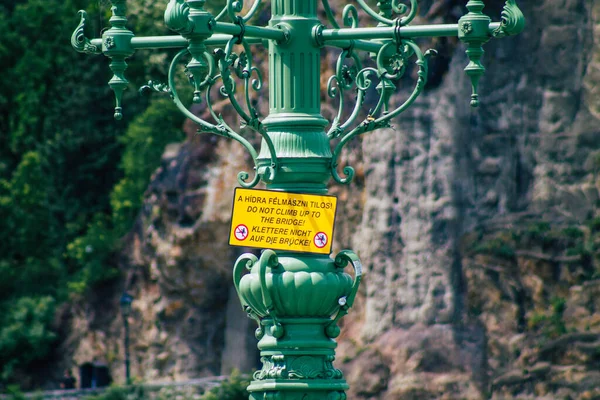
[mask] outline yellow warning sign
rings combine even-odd
[[[302,194],[274,191],[236,188],[234,196],[232,219],[229,244],[236,246],[267,248],[275,250],[281,250],[327,254],[331,253],[331,246],[337,202],[337,197],[329,196]]]

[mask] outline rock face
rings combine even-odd
[[[337,359],[351,386],[350,399],[409,399],[558,398],[591,399],[600,397],[600,283],[600,99],[600,2],[585,0],[519,2],[527,19],[526,31],[518,37],[488,43],[484,60],[487,70],[480,87],[481,107],[476,111],[469,108],[470,85],[462,70],[467,63],[463,47],[450,40],[431,43],[442,52],[432,68],[436,74],[424,95],[394,123],[395,129],[370,133],[344,157],[357,168],[356,182],[348,188],[331,187],[339,202],[335,247],[353,247],[365,263],[365,282],[353,311],[345,318]],[[226,244],[236,172],[248,168],[239,145],[192,135],[186,143],[168,149],[147,193],[145,206],[125,253],[129,274],[128,287],[136,292],[133,347],[135,375],[140,377],[181,379],[220,373],[235,365],[247,370],[256,364],[252,326],[240,322],[244,317],[227,303],[238,299],[231,293],[231,267],[237,251]],[[454,2],[423,2],[421,13],[439,22],[453,12]],[[106,336],[102,343],[114,343],[113,353],[122,354],[118,343],[120,320],[107,327],[90,330]],[[77,360],[93,357],[107,359],[108,349],[92,351],[91,338],[80,341]],[[489,0],[485,11],[498,19],[503,2]],[[111,361],[117,372],[122,359]],[[236,340],[235,352],[226,342]]]

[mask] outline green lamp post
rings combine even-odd
[[[182,48],[171,63],[167,84],[149,83],[144,89],[168,94],[182,113],[199,125],[199,132],[214,134],[235,140],[248,150],[255,164],[254,176],[243,171],[238,174],[239,184],[247,191],[263,181],[270,193],[326,196],[329,177],[342,184],[350,183],[355,173],[351,166],[345,166],[340,174],[337,161],[344,146],[355,136],[385,127],[411,105],[423,90],[427,76],[427,59],[434,51],[422,51],[414,39],[421,37],[455,36],[465,43],[470,61],[465,70],[472,82],[471,106],[478,106],[478,82],[485,70],[482,64],[483,45],[492,38],[518,34],[524,28],[524,17],[514,0],[506,0],[500,23],[483,14],[484,1],[469,0],[466,5],[468,12],[455,24],[410,26],[417,13],[417,1],[378,0],[376,10],[363,0],[345,6],[341,15],[342,27],[326,0],[271,0],[271,20],[267,26],[253,26],[248,23],[262,8],[261,0],[245,5],[243,0],[229,0],[217,16],[205,10],[205,0],[170,0],[164,15],[165,24],[178,35],[159,37],[136,37],[126,27],[125,0],[112,0],[111,28],[104,32],[101,39],[87,39],[84,34],[87,13],[80,11],[81,21],[71,39],[76,51],[109,56],[114,75],[108,83],[116,94],[115,119],[122,118],[121,94],[128,84],[125,77],[126,59],[138,49],[159,48]],[[257,257],[252,254],[241,255],[234,265],[234,283],[244,310],[259,324],[256,332],[263,368],[256,372],[249,387],[250,399],[321,400],[343,400],[348,386],[341,372],[333,366],[339,321],[352,305],[361,280],[362,268],[358,257],[347,249],[331,258],[327,251],[327,236],[319,231],[314,237],[314,246],[325,251],[313,251],[314,247],[296,248],[269,246]],[[341,49],[334,74],[328,80],[327,95],[340,105],[333,122],[321,116],[321,50],[325,45]],[[269,61],[269,115],[261,121],[251,97],[262,88],[262,73],[253,65],[252,48],[256,45],[268,46]],[[218,86],[218,95],[227,97],[245,125],[263,138],[259,152],[235,127],[227,124],[212,108],[214,92]],[[175,73],[183,60],[193,88],[193,102],[205,101],[213,120],[204,120],[193,114],[180,98],[175,85]],[[390,106],[390,98],[408,65],[414,62],[417,73],[414,88],[402,104]],[[232,236],[243,241],[253,229],[240,223]],[[360,117],[368,93],[379,96],[364,117]],[[267,231],[289,235],[306,230],[286,230],[282,227],[266,226]],[[374,27],[359,27],[359,10],[373,21]],[[369,53],[375,61],[372,65],[363,67],[360,52]],[[289,206],[305,203],[301,199],[284,201]],[[348,93],[355,96],[354,105],[347,105]],[[354,267],[352,276],[344,272],[347,265]],[[327,21],[318,20],[320,6]],[[277,219],[295,224],[301,219]],[[263,222],[278,224],[275,219],[263,218]]]

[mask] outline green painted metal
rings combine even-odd
[[[426,84],[428,59],[435,51],[423,51],[413,39],[422,37],[455,36],[465,43],[470,61],[465,70],[472,82],[471,106],[478,106],[478,83],[485,70],[482,63],[483,45],[491,39],[517,34],[524,29],[524,17],[514,0],[506,0],[500,23],[483,14],[484,3],[480,0],[469,0],[466,5],[469,12],[454,24],[410,26],[417,14],[417,0],[409,0],[407,5],[398,0],[378,0],[376,10],[363,0],[345,6],[340,16],[336,16],[326,0],[271,0],[271,21],[264,27],[248,25],[262,7],[262,0],[256,0],[249,5],[242,0],[227,0],[225,7],[214,17],[204,8],[206,0],[170,0],[164,15],[165,24],[178,35],[155,37],[135,37],[126,27],[125,0],[112,0],[111,28],[98,39],[88,39],[84,33],[87,14],[80,10],[81,21],[71,37],[72,46],[79,52],[109,56],[114,75],[109,84],[115,92],[115,118],[121,118],[121,94],[128,85],[125,75],[126,60],[137,49],[160,48],[182,48],[172,61],[166,84],[151,81],[140,91],[153,91],[170,96],[180,111],[199,125],[199,132],[214,134],[235,140],[247,149],[255,163],[253,176],[246,172],[238,173],[240,186],[252,188],[262,181],[268,189],[325,195],[331,177],[339,183],[350,183],[355,171],[348,165],[338,172],[339,157],[345,145],[354,137],[387,126],[417,99]],[[341,373],[333,365],[339,321],[352,306],[362,277],[362,267],[357,255],[346,249],[333,258],[324,255],[265,250],[259,257],[249,253],[240,256],[234,265],[234,281],[242,306],[258,326],[256,334],[263,364],[248,389],[252,400],[344,400],[348,386]],[[333,75],[328,79],[326,101],[338,103],[338,112],[331,122],[321,116],[321,49],[324,45],[341,49]],[[256,45],[267,45],[269,58],[269,115],[261,121],[254,102],[263,88],[261,71],[253,65],[252,48]],[[239,129],[228,125],[212,108],[215,95],[226,96],[247,127],[262,137],[260,150],[256,150]],[[180,97],[175,86],[175,73],[184,63],[194,90],[192,102],[205,102],[212,120],[205,120],[193,114]],[[397,104],[390,104],[394,93],[409,64],[416,64],[417,77],[409,96]],[[376,90],[380,99],[362,116],[367,93]],[[374,27],[359,27],[359,14],[373,20]],[[363,66],[361,52],[371,53],[375,65]],[[318,19],[320,6],[324,12],[325,22]],[[347,104],[348,94],[354,95],[354,104]],[[350,264],[353,270],[352,276],[344,271]]]

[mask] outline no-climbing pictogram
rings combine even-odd
[[[318,232],[314,237],[313,242],[317,248],[323,248],[327,245],[328,241],[328,237],[326,233],[322,232]]]
[[[234,235],[236,239],[242,241],[246,239],[248,237],[249,231],[247,226],[243,224],[240,224],[236,226],[234,231]]]

